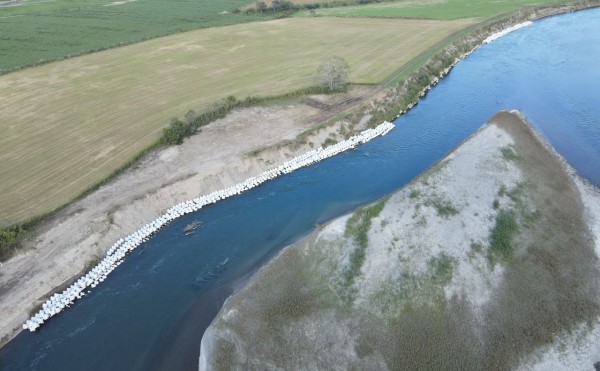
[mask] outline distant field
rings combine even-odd
[[[488,17],[515,10],[522,6],[559,3],[561,0],[497,0],[493,1],[487,0],[407,0],[398,2],[369,4],[365,5],[316,9],[316,16],[357,17],[404,17],[446,20],[465,18]],[[301,17],[311,16],[310,11],[301,11],[295,15]]]
[[[200,110],[231,94],[241,98],[251,95],[266,95],[282,93],[314,84],[317,67],[323,58],[335,54],[346,58],[351,68],[350,81],[357,83],[377,83],[432,45],[456,31],[473,23],[470,19],[446,22],[409,20],[322,18],[295,18],[214,28],[189,32],[87,55],[0,76],[0,226],[19,222],[53,209],[71,200],[85,189],[102,179],[157,139],[172,117],[184,114],[190,108]]]
[[[226,25],[266,19],[262,17],[242,14],[219,14],[223,12],[247,4],[249,0],[169,0],[139,0],[132,2],[105,0],[58,0],[54,1],[23,1],[21,6],[0,7],[0,73],[19,67],[35,64],[42,60],[55,60],[89,51],[107,48],[122,43],[129,43],[183,31],[187,31],[205,27]]]
[[[326,3],[329,1],[327,0],[287,0],[294,4],[300,5],[307,4]],[[260,0],[256,1],[253,1],[249,2],[249,4],[241,8],[242,9],[256,8],[256,3],[259,1],[263,1],[267,6],[271,6],[273,2],[273,0]]]

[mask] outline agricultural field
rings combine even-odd
[[[182,116],[189,109],[200,111],[231,94],[240,99],[252,95],[275,95],[314,85],[317,67],[324,58],[331,55],[339,55],[347,60],[351,68],[350,82],[374,84],[383,80],[397,69],[444,38],[472,24],[473,20],[441,21],[341,18],[290,18],[273,21],[250,23],[188,32],[74,58],[0,76],[0,129],[3,134],[0,138],[0,226],[18,223],[61,206],[109,175],[141,151],[156,141],[173,116]]]
[[[174,1],[152,0],[123,1],[109,0],[58,0],[45,2],[20,1],[18,6],[0,6],[0,74],[16,69],[37,64],[44,61],[61,59],[122,44],[127,44],[174,33],[207,27],[227,25],[269,19],[264,16],[227,13],[231,10],[247,4],[249,0],[220,0],[216,1],[178,0]]]
[[[483,0],[406,0],[406,1],[378,3],[364,5],[330,8],[315,9],[315,13],[308,11],[297,12],[296,16],[303,17],[311,16],[344,17],[401,17],[446,20],[465,18],[488,17],[513,11],[525,6],[560,3],[560,0],[499,0],[495,1]]]

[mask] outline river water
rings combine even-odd
[[[247,278],[282,248],[314,230],[316,226],[397,189],[404,185],[475,131],[497,111],[503,109],[519,109],[583,177],[600,186],[600,12],[600,8],[543,19],[482,47],[462,62],[409,113],[396,120],[397,127],[387,135],[351,151],[277,179],[243,194],[211,206],[175,221],[138,249],[94,291],[34,333],[24,332],[0,350],[0,370],[140,370],[152,369],[191,370],[197,367],[201,336],[227,297],[244,283]],[[204,223],[193,235],[184,236],[182,229],[194,219]]]

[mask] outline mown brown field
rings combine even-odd
[[[24,221],[63,205],[110,174],[146,147],[155,142],[172,117],[182,115],[189,109],[201,110],[230,95],[242,98],[251,95],[275,95],[315,84],[316,68],[324,57],[334,55],[344,56],[351,68],[350,80],[354,83],[377,83],[432,45],[456,31],[472,24],[475,20],[443,21],[368,19],[319,18],[315,19],[287,19],[188,32],[29,69],[0,77],[0,226]]]

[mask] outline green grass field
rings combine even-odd
[[[34,65],[43,60],[57,60],[95,50],[104,49],[123,43],[127,44],[169,34],[206,27],[227,25],[267,19],[263,17],[241,14],[219,14],[223,12],[247,4],[249,0],[211,0],[207,1],[189,0],[140,0],[122,4],[112,5],[114,0],[58,0],[46,2],[37,2],[25,1],[22,6],[12,7],[0,7],[0,74],[20,67]]]
[[[365,5],[316,9],[316,16],[357,17],[402,17],[432,19],[447,20],[465,18],[488,17],[516,10],[521,7],[526,6],[557,3],[562,2],[558,0],[497,0],[493,1],[487,0],[424,0],[418,1],[407,0],[397,2],[369,4]],[[311,16],[310,11],[301,11],[295,15],[302,17]]]
[[[440,40],[472,23],[469,19],[450,22],[388,19],[292,18],[192,31],[70,59],[0,76],[0,131],[0,226],[20,222],[49,211],[71,200],[87,188],[100,181],[157,139],[172,117],[182,115],[189,109],[200,110],[229,95],[241,98],[251,95],[275,95],[314,85],[317,67],[325,56],[340,55],[347,60],[351,68],[350,81],[357,83],[379,83],[398,68]]]

